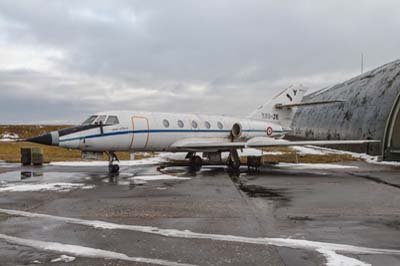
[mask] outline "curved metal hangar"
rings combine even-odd
[[[335,140],[358,139],[379,139],[383,141],[379,144],[370,144],[367,148],[368,153],[376,155],[382,155],[384,160],[396,160],[400,161],[400,60],[395,61],[387,64],[332,87],[326,88],[304,97],[303,102],[334,100],[343,100],[344,102],[330,105],[316,106],[304,108],[299,108],[296,113],[291,126],[293,130],[291,135],[297,137],[307,139],[328,139]],[[343,147],[346,149],[352,149],[352,147]]]

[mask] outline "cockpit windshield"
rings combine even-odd
[[[82,125],[88,125],[92,124],[97,117],[99,116],[95,115],[92,115],[94,116],[91,116],[82,123]]]
[[[81,124],[84,125],[90,125],[94,124],[98,125],[102,124],[105,125],[114,125],[119,124],[119,120],[117,116],[112,115],[106,116],[108,115],[92,115],[86,120]]]
[[[96,119],[95,124],[104,124],[105,121],[107,116],[105,115],[101,115]]]

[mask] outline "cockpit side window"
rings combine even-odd
[[[109,116],[106,122],[107,125],[112,125],[119,124],[119,121],[117,116]]]
[[[92,115],[94,116],[91,116],[86,120],[81,124],[83,125],[88,125],[92,124],[97,117],[99,116],[96,115]]]
[[[98,124],[103,123],[104,125],[104,121],[105,121],[107,116],[105,115],[100,115],[97,119],[95,123],[96,124]]]

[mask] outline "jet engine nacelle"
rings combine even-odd
[[[242,139],[246,139],[258,136],[271,136],[275,133],[273,132],[282,131],[282,129],[280,126],[271,124],[272,123],[268,123],[261,121],[246,121],[244,122],[240,122],[234,123],[231,130],[231,134],[233,138],[237,139],[242,138]]]

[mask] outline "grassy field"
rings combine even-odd
[[[0,142],[0,160],[11,162],[20,162],[20,149],[23,147],[39,147],[43,149],[44,157],[44,162],[57,161],[76,161],[81,160],[80,151],[74,150],[69,150],[52,146],[41,145],[25,142]],[[286,147],[275,147],[264,149],[267,152],[271,151],[275,152],[278,151],[282,153],[278,155],[264,155],[264,161],[271,162],[305,163],[331,163],[358,160],[349,155],[337,154],[311,155],[313,154],[301,155],[294,150]],[[69,126],[65,125],[10,125],[0,125],[0,136],[4,134],[17,134],[22,139],[40,135],[54,130],[58,130]],[[117,153],[120,160],[129,160],[129,153],[125,152]],[[144,155],[139,153],[134,157],[138,159],[145,157]],[[243,157],[243,163],[247,160]],[[107,159],[104,154],[104,159]]]
[[[276,147],[272,148],[266,148],[262,150],[269,152],[276,152],[278,151],[284,153],[279,155],[264,155],[263,157],[264,161],[269,162],[273,162],[273,163],[277,162],[298,163],[332,163],[348,161],[355,161],[359,159],[347,154],[324,154],[318,155],[310,154],[302,155],[298,153],[294,150],[288,147]]]

